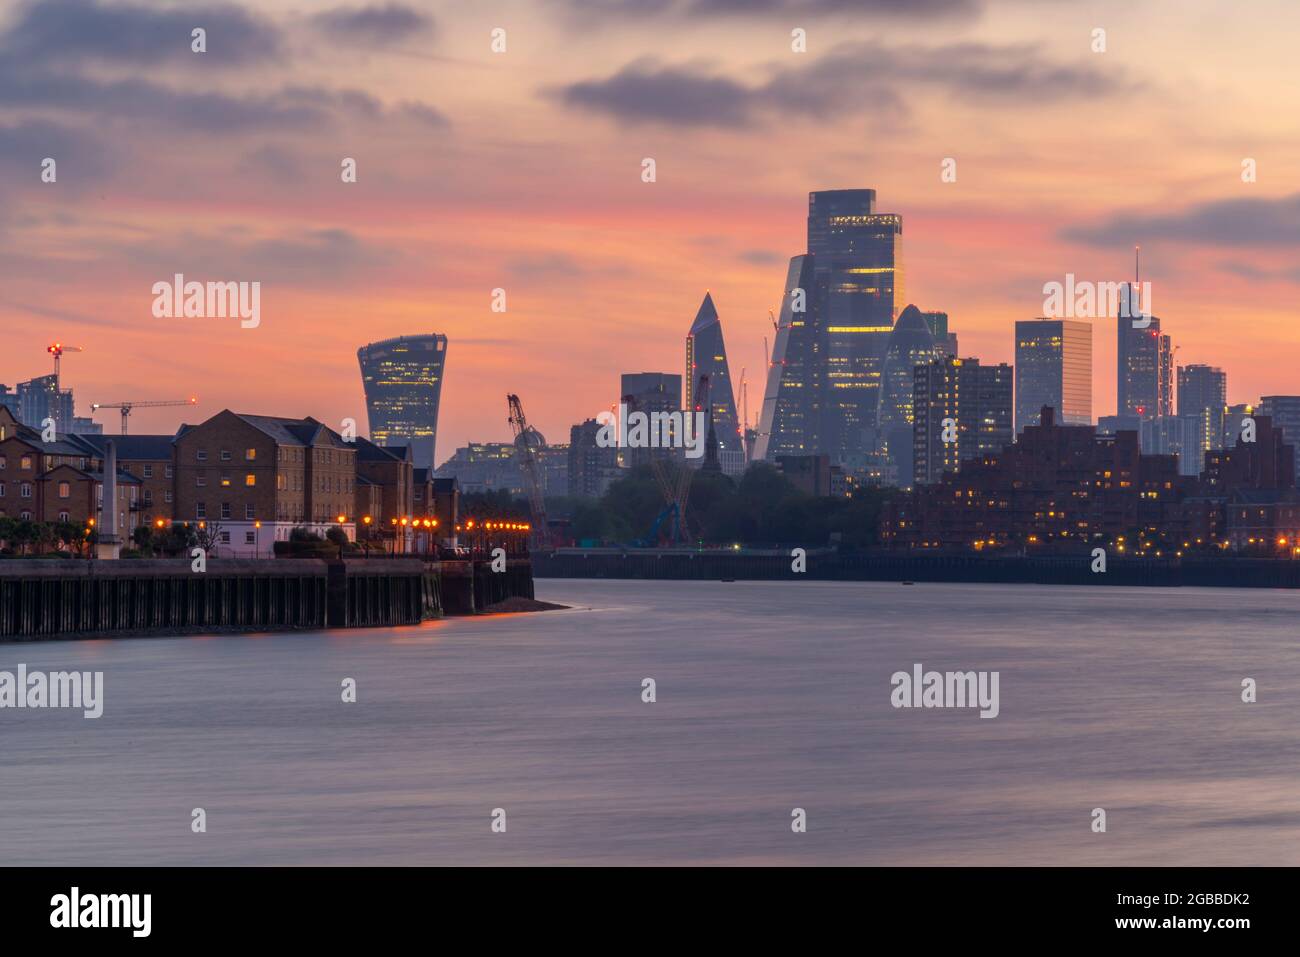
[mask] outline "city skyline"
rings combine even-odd
[[[498,434],[498,392],[468,388],[473,381],[500,381],[526,398],[541,431],[557,435],[604,404],[610,338],[649,368],[678,369],[681,309],[709,288],[727,321],[731,362],[757,369],[788,250],[797,248],[806,191],[870,183],[907,222],[908,301],[948,312],[968,354],[1011,362],[1008,321],[1041,315],[1041,284],[1071,273],[1097,281],[1127,279],[1130,246],[1140,242],[1162,316],[1185,356],[1226,369],[1232,403],[1295,390],[1285,358],[1297,342],[1287,311],[1296,287],[1289,260],[1299,206],[1279,172],[1294,166],[1300,146],[1265,118],[1278,106],[1257,95],[1300,12],[1277,2],[1259,8],[1281,28],[1234,46],[1247,25],[1230,21],[1208,37],[1190,16],[1165,23],[1155,11],[1103,3],[1104,15],[1052,8],[1023,23],[1012,6],[942,5],[929,16],[804,14],[808,53],[790,52],[788,18],[771,12],[716,14],[697,22],[669,53],[646,47],[646,24],[679,25],[671,11],[601,21],[600,37],[575,29],[562,4],[509,12],[510,50],[493,55],[488,38],[496,11],[419,14],[404,29],[342,39],[323,22],[277,2],[214,22],[250,41],[238,55],[122,45],[154,66],[148,86],[161,120],[114,99],[108,79],[136,69],[104,52],[92,77],[73,41],[39,27],[50,13],[14,3],[0,6],[0,65],[36,64],[50,125],[34,126],[10,100],[0,101],[4,150],[0,322],[15,335],[0,380],[30,379],[54,336],[87,347],[64,371],[88,402],[200,393],[205,409],[238,406],[361,420],[364,402],[349,358],[357,343],[434,327],[455,340],[461,385],[448,390],[442,415],[446,448]],[[207,320],[156,320],[149,315],[150,284],[178,273],[264,282],[263,323],[255,330]],[[132,36],[168,15],[145,7],[114,16],[89,0],[105,38]],[[1113,413],[1113,340],[1096,335],[1094,414]],[[184,122],[190,100],[210,91],[225,112]],[[142,432],[168,431],[174,415],[140,409],[133,424]],[[299,29],[337,54],[317,61],[292,42]],[[118,356],[125,352],[151,371],[149,396]],[[1135,164],[1132,128],[1163,144]],[[1093,19],[1106,21],[1108,52],[1091,52]],[[40,182],[40,160],[60,159],[57,183]],[[357,183],[339,182],[340,160],[357,159]],[[206,123],[218,123],[229,149],[213,152]],[[1212,87],[1191,64],[1208,59],[1219,65]],[[836,91],[836,82],[871,93],[859,105]],[[245,71],[269,91],[261,101],[242,86]],[[641,182],[642,158],[657,159],[657,182]],[[1242,182],[1242,160],[1258,160],[1258,181]],[[493,289],[508,291],[507,312],[491,312]],[[558,61],[542,52],[563,43],[578,54]],[[941,163],[956,160],[956,182],[941,181]],[[100,118],[117,121],[118,136],[106,140]],[[429,93],[431,76],[457,97]]]

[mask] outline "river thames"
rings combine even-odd
[[[291,864],[931,864],[1300,865],[1300,591],[947,584],[538,580],[536,597],[573,606],[570,610],[440,621],[413,627],[268,635],[0,644],[0,669],[103,671],[103,716],[88,720],[74,710],[0,709],[1,865]],[[999,715],[987,721],[974,709],[894,709],[891,674],[924,669],[999,672]],[[1257,702],[1241,701],[1246,677],[1258,683]],[[806,812],[807,833],[791,831],[794,808]],[[1092,831],[1094,807],[1106,811],[1106,833]],[[206,833],[190,829],[196,807],[206,814]],[[356,703],[341,701],[347,678],[356,680]],[[505,833],[491,830],[495,808],[505,811]],[[656,701],[641,700],[645,678],[654,679]]]

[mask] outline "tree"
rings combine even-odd
[[[217,547],[221,540],[222,526],[217,522],[202,522],[194,529],[195,543],[208,555],[213,556],[217,555]]]

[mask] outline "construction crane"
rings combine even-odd
[[[79,353],[84,350],[80,347],[67,345],[57,342],[50,344],[47,348],[47,352],[54,356],[54,375],[57,384],[59,379],[61,366],[61,358],[64,353]]]
[[[532,529],[530,535],[533,551],[548,551],[552,544],[545,510],[542,475],[537,450],[541,442],[540,434],[527,423],[519,396],[508,393],[507,398],[509,421],[513,431],[516,453],[521,464],[528,487]]]
[[[92,413],[101,409],[115,408],[120,410],[121,416],[121,435],[128,435],[128,418],[133,408],[189,406],[197,404],[197,397],[192,397],[186,400],[123,401],[114,403],[96,403],[91,405]]]

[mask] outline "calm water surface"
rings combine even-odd
[[[0,669],[103,670],[106,705],[98,721],[70,711],[0,710],[0,864],[529,864],[826,863],[903,864],[1300,864],[1300,592],[920,584],[541,581],[537,597],[573,605],[569,611],[438,622],[415,627],[312,634],[0,644]],[[937,670],[999,670],[1001,715],[984,721],[972,710],[894,710],[889,676],[917,662]],[[1243,676],[1259,681],[1258,704],[1239,701]],[[1092,808],[1108,810],[1108,833],[1090,832]],[[507,812],[507,833],[492,834],[489,815],[499,806]],[[807,810],[808,833],[790,832],[793,807]],[[356,678],[358,703],[341,703],[340,682]],[[194,807],[207,810],[208,833],[189,830]],[[642,678],[657,681],[657,703],[641,703]]]

